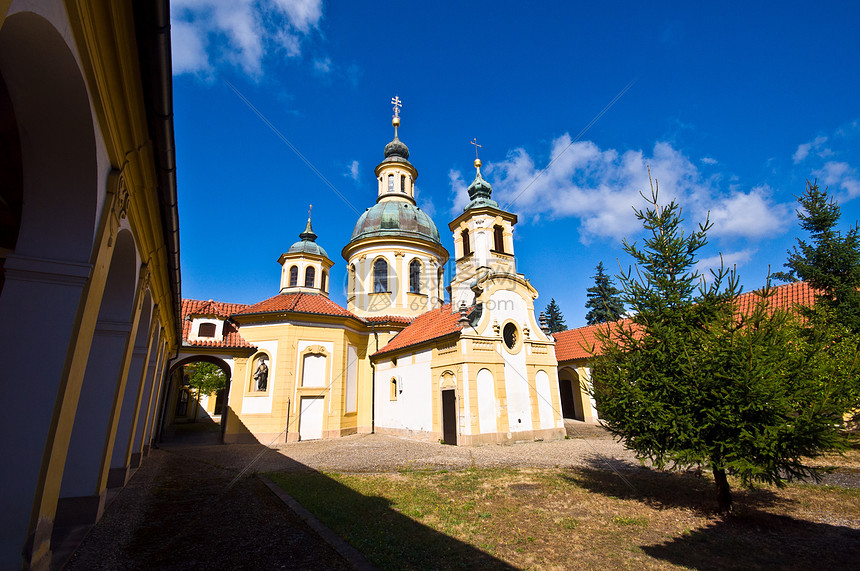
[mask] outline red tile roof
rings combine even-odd
[[[254,348],[255,346],[249,343],[239,334],[236,325],[231,322],[225,321],[223,328],[223,338],[214,338],[198,339],[194,341],[189,341],[193,316],[215,317],[226,320],[232,314],[241,310],[248,305],[240,304],[201,300],[182,299],[182,346],[187,347]]]
[[[300,292],[300,293],[279,294],[273,297],[250,306],[246,306],[241,310],[234,313],[234,315],[242,315],[277,312],[290,312],[350,317],[360,321],[362,320],[324,295]]]
[[[375,353],[374,356],[404,348],[449,335],[460,331],[462,327],[459,323],[460,312],[452,312],[451,304],[446,304],[437,309],[429,311],[416,317],[411,324],[401,331],[384,347]]]
[[[774,308],[790,309],[798,305],[810,307],[814,306],[816,292],[806,282],[797,282],[773,287],[770,297],[768,301],[770,306]],[[738,311],[745,314],[752,311],[759,298],[754,292],[749,292],[738,296],[737,300]]]
[[[591,357],[590,348],[597,345],[597,332],[601,325],[592,325],[553,334],[556,341],[555,349],[556,353],[556,359],[560,362],[587,358]],[[770,306],[775,308],[790,309],[798,305],[813,306],[815,301],[815,291],[804,282],[797,282],[779,286],[774,286],[769,301]],[[736,301],[739,313],[747,313],[751,312],[759,298],[753,291],[739,295]]]
[[[597,335],[598,329],[604,324],[597,324],[555,333],[553,335],[556,341],[555,350],[557,361],[561,362],[570,360],[587,358],[591,356],[590,350],[598,344]]]
[[[396,323],[409,325],[414,319],[414,317],[398,316],[394,316],[387,315],[383,316],[369,316],[363,318],[365,322],[370,323]]]

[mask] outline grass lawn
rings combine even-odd
[[[632,489],[612,472],[594,468],[574,469],[473,469],[462,471],[404,471],[384,474],[276,473],[268,475],[329,527],[352,544],[381,569],[491,568],[584,569],[600,568],[705,569],[742,568],[821,568],[829,571],[860,566],[860,490],[798,484],[779,488],[762,486],[751,490],[734,487],[735,512],[727,517],[715,515],[714,484],[710,477],[634,468],[624,473]]]

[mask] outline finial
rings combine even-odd
[[[395,138],[397,138],[397,130],[400,124],[399,111],[402,106],[402,103],[398,96],[396,96],[390,100],[393,106],[394,114],[392,121],[395,131]]]
[[[465,325],[469,323],[468,310],[464,301],[461,301],[459,309],[460,317],[458,323]]]
[[[544,312],[541,312],[539,318],[540,328],[544,334],[550,334],[550,327],[548,326],[548,322]]]
[[[308,218],[305,230],[299,235],[300,239],[304,240],[315,241],[317,236],[313,231],[311,223],[312,204],[310,204],[308,212]]]
[[[478,144],[476,138],[472,138],[474,139],[470,142],[475,146],[476,158],[474,164],[478,172],[479,174],[480,172],[481,162],[478,156],[478,148],[482,147],[482,145]]]

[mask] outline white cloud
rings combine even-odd
[[[704,157],[699,160],[704,164],[709,165],[714,165],[718,163],[719,162],[715,159],[711,157]]]
[[[185,73],[193,73],[204,70],[210,67],[206,46],[206,38],[200,29],[187,22],[178,21],[171,24],[171,39],[173,59],[173,74],[178,75]]]
[[[418,207],[422,210],[429,216],[432,218],[436,213],[436,209],[434,204],[429,196],[423,196],[418,185],[415,185],[415,197]]]
[[[822,149],[823,144],[827,142],[828,137],[824,136],[818,136],[813,141],[799,145],[793,156],[794,164],[798,164],[806,159],[811,152],[815,152],[819,156],[827,156],[831,154],[831,150],[826,148]]]
[[[332,71],[332,63],[330,58],[327,57],[323,58],[314,60],[314,69],[316,73],[323,74],[327,74]]]
[[[726,270],[730,270],[733,267],[739,267],[750,261],[757,250],[753,249],[745,249],[737,251],[721,254],[707,258],[702,259],[697,262],[696,268],[708,283],[712,278],[712,271],[715,272],[719,271],[721,267]]]
[[[710,220],[713,224],[712,234],[724,236],[738,236],[750,238],[764,238],[783,231],[792,219],[791,209],[785,204],[775,204],[772,200],[772,191],[767,185],[753,188],[748,192],[736,191],[718,201],[710,210]]]
[[[259,77],[262,73],[263,60],[271,47],[283,49],[290,58],[301,54],[301,42],[322,20],[322,0],[175,0],[171,3],[172,41],[174,74],[193,73],[204,75],[213,73],[215,67],[222,63],[235,66],[251,77]]]
[[[819,183],[823,185],[838,188],[846,194],[846,199],[852,199],[860,196],[860,178],[856,169],[852,168],[848,163],[842,162],[829,161],[820,169],[813,171],[813,174],[819,179]]]
[[[718,188],[719,175],[704,177],[691,160],[669,143],[657,142],[649,156],[642,151],[635,150],[620,152],[614,149],[601,149],[591,141],[571,142],[570,136],[565,134],[552,141],[547,155],[556,158],[547,166],[539,166],[524,148],[511,150],[503,161],[485,163],[484,175],[494,186],[494,198],[502,207],[515,211],[525,219],[547,216],[551,218],[577,217],[580,222],[580,240],[585,243],[595,238],[619,239],[639,232],[640,225],[632,208],[646,205],[640,193],[650,194],[648,167],[659,186],[661,203],[677,198],[684,210],[683,215],[690,225],[703,220],[710,210],[715,224],[712,236],[760,238],[782,229],[790,217],[789,207],[773,203],[770,189],[761,187],[745,192],[737,188],[722,189]],[[452,213],[458,213],[467,202],[463,174],[452,170],[449,174],[454,203]]]
[[[359,161],[354,159],[348,166],[345,175],[350,178],[354,181],[358,181],[360,176]]]
[[[467,187],[462,175],[459,171],[453,169],[448,172],[449,180],[449,184],[451,189],[452,201],[452,205],[451,212],[456,215],[462,212],[465,207],[469,202]]]

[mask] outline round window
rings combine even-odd
[[[504,326],[503,333],[503,338],[504,342],[508,349],[513,350],[517,344],[518,338],[519,333],[517,327],[514,323],[508,323]]]

